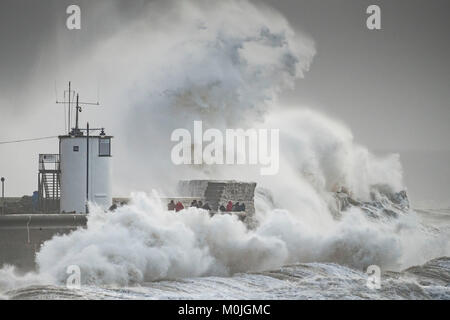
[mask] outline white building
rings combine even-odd
[[[91,202],[101,206],[107,209],[112,205],[112,189],[111,185],[112,167],[111,144],[112,136],[105,135],[103,131],[98,135],[89,136],[81,131],[74,130],[70,134],[59,137],[60,173],[61,198],[60,199],[60,213],[67,213],[71,212],[80,213],[87,213],[87,202]]]
[[[76,104],[71,103],[70,97],[75,95],[75,91],[71,90],[71,84],[69,81],[69,89],[64,92],[64,101],[56,103],[63,104],[70,109],[68,111],[67,128],[73,128],[64,135],[59,136],[59,154],[39,154],[38,194],[38,211],[45,213],[88,213],[88,203],[92,203],[107,209],[112,206],[112,165],[111,144],[112,136],[108,136],[104,133],[104,129],[91,129],[88,122],[86,128],[79,128],[79,114],[81,110],[80,104],[98,106],[99,103],[80,102],[78,93],[76,96]],[[71,116],[73,107],[75,107],[75,127],[71,127],[72,120]]]

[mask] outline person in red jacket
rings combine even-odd
[[[226,211],[229,212],[231,212],[233,207],[233,205],[232,201],[229,201],[226,207]]]
[[[176,212],[177,212],[184,209],[184,208],[183,204],[179,201],[178,201],[175,207]]]

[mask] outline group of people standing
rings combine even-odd
[[[211,209],[208,203],[206,202],[204,205],[203,202],[201,200],[197,201],[198,200],[193,200],[191,203],[190,207],[202,208],[203,209],[210,211]]]
[[[184,205],[179,201],[175,204],[174,200],[171,200],[168,205],[168,210],[171,211],[176,211],[176,212],[180,211],[184,209]]]
[[[168,210],[171,211],[175,211],[177,212],[182,210],[185,208],[183,204],[179,201],[176,203],[175,204],[174,200],[171,200],[168,205]],[[203,202],[201,201],[193,200],[191,203],[190,207],[194,207],[204,209],[210,211],[211,209],[208,203],[203,204]]]
[[[244,203],[240,204],[239,202],[236,202],[234,205],[232,201],[229,201],[226,206],[222,205],[218,209],[222,212],[244,212],[246,208]]]
[[[221,205],[218,209],[222,212],[244,212],[246,208],[244,203],[240,204],[239,202],[234,203],[231,201],[227,201],[229,202],[225,205]],[[179,201],[178,200],[176,204],[173,199],[168,204],[168,210],[171,211],[175,211],[177,212],[182,210],[185,208],[183,204]],[[197,201],[198,200],[193,200],[191,203],[190,207],[194,207],[204,209],[209,211],[212,209],[206,201],[205,205],[201,200]]]

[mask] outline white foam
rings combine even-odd
[[[214,275],[221,276],[242,272],[265,270],[296,262],[330,261],[361,269],[370,264],[378,264],[384,269],[396,269],[440,255],[449,255],[449,234],[432,234],[425,232],[414,216],[399,218],[388,223],[371,221],[357,208],[347,212],[341,221],[334,220],[330,212],[333,199],[330,192],[343,185],[358,199],[368,199],[371,186],[382,184],[397,192],[403,188],[401,164],[397,155],[376,156],[354,142],[352,132],[339,122],[319,113],[303,108],[293,111],[285,111],[278,101],[279,93],[292,87],[309,67],[315,52],[313,40],[294,32],[285,18],[272,9],[242,1],[229,1],[224,3],[196,2],[176,2],[151,4],[142,13],[142,18],[124,25],[121,30],[89,51],[90,62],[104,69],[103,89],[111,93],[111,114],[126,132],[117,132],[127,143],[117,144],[115,161],[128,164],[117,169],[117,190],[148,189],[155,184],[168,189],[179,179],[207,178],[248,180],[257,181],[267,192],[258,194],[256,201],[258,228],[250,232],[234,216],[210,216],[202,210],[189,209],[179,213],[169,213],[155,196],[148,197],[141,193],[134,195],[131,205],[120,208],[115,213],[105,213],[93,207],[87,228],[47,241],[37,256],[40,278],[65,282],[67,265],[77,264],[81,266],[83,283],[126,285],[161,279]],[[174,128],[187,127],[200,117],[208,125],[221,129],[231,126],[281,128],[280,174],[269,177],[258,176],[259,168],[236,166],[198,167],[175,167],[170,162],[170,133]],[[3,287],[9,288],[20,283],[10,269],[2,269]],[[76,67],[84,73],[86,66],[85,59]]]

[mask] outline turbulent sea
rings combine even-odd
[[[406,188],[399,154],[374,154],[354,140],[353,132],[340,120],[335,120],[300,101],[291,107],[283,102],[282,93],[296,88],[311,67],[316,50],[314,39],[294,29],[283,15],[275,10],[244,1],[222,1],[209,4],[175,1],[162,5],[152,1],[140,18],[121,25],[118,32],[98,41],[98,45],[72,63],[80,84],[86,81],[85,70],[105,70],[101,88],[110,95],[116,131],[126,143],[117,144],[117,163],[121,164],[115,186],[121,194],[140,188],[146,192],[155,185],[168,188],[181,179],[209,179],[249,181],[258,183],[255,198],[255,226],[249,229],[234,215],[210,215],[205,210],[190,208],[177,213],[167,211],[167,205],[143,195],[134,196],[130,205],[121,206],[113,213],[91,208],[87,227],[45,242],[36,257],[37,271],[21,275],[11,266],[0,267],[0,297],[7,299],[450,299],[450,210],[410,210],[406,202]],[[202,126],[220,133],[232,128],[279,130],[279,143],[269,145],[278,174],[260,175],[260,165],[171,165],[171,155],[176,146],[170,138],[177,128],[191,129],[197,120],[202,120]],[[81,271],[81,290],[66,289],[67,266],[78,265]],[[381,271],[381,289],[370,289],[367,285],[367,266],[378,265]],[[344,193],[343,207],[338,207],[335,194]],[[421,164],[420,170],[427,176],[437,168],[426,168]],[[178,21],[168,28],[167,21]]]
[[[220,299],[369,299],[450,299],[450,258],[444,257],[429,261],[424,265],[410,268],[401,272],[387,272],[382,275],[381,289],[370,289],[366,286],[367,276],[361,271],[330,263],[311,263],[286,266],[276,270],[258,273],[248,273],[240,274],[230,277],[211,277],[182,279],[174,281],[160,281],[149,283],[145,283],[138,287],[114,288],[86,286],[78,290],[66,288],[62,286],[31,286],[7,292],[6,297],[12,299]]]
[[[440,257],[428,261],[422,265],[410,267],[401,271],[381,271],[381,289],[370,289],[367,285],[368,276],[363,270],[359,270],[334,263],[304,263],[287,265],[269,271],[238,273],[231,276],[213,276],[181,278],[176,280],[158,280],[131,286],[85,285],[78,289],[69,289],[61,285],[28,285],[1,293],[5,299],[445,299],[450,299],[450,257]],[[424,225],[438,232],[448,232],[450,228],[450,209],[442,210],[416,210],[420,216]]]

